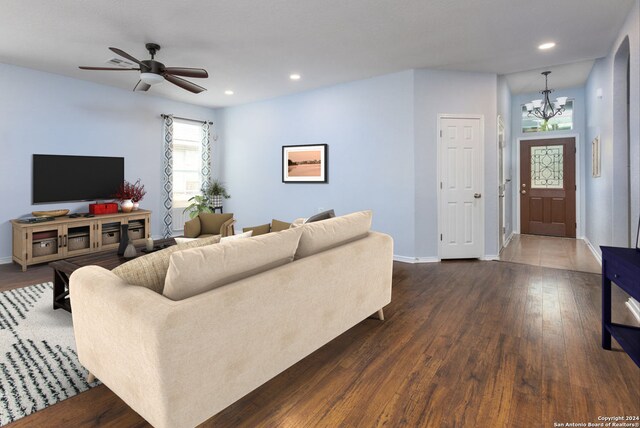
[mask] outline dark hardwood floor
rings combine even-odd
[[[370,319],[364,321],[206,422],[204,427],[291,427],[322,426],[369,427],[373,426],[442,427],[552,427],[554,422],[598,422],[598,416],[640,415],[640,369],[621,351],[606,351],[600,348],[600,275],[500,262],[457,261],[440,263],[411,265],[396,263],[394,267],[393,301],[385,310],[386,322]],[[55,426],[93,427],[97,426],[140,427],[149,425],[104,386],[99,386],[18,421],[10,427]],[[35,267],[22,274],[16,266],[0,266],[0,290],[51,280],[51,270],[46,267]],[[614,321],[632,323],[631,318],[624,306],[625,295],[614,287]]]

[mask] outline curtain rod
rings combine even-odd
[[[195,119],[186,118],[175,116],[172,117],[175,119],[194,122],[203,123],[207,123],[211,125],[214,123],[210,121],[197,120]],[[161,118],[165,118],[173,115],[161,114]]]

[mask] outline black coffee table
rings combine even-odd
[[[105,268],[111,270],[131,260],[118,255],[116,250],[111,250],[97,253],[92,253],[71,258],[52,262],[48,264],[53,270],[53,309],[63,309],[71,313],[71,305],[69,295],[69,279],[72,273],[81,267],[92,265],[97,265]],[[169,246],[177,244],[173,238],[154,240],[155,246]],[[137,245],[138,257],[146,254],[140,250],[146,247],[143,245]]]

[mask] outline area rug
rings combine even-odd
[[[0,425],[7,424],[86,390],[100,383],[86,383],[87,372],[78,361],[73,331],[71,314],[63,310],[52,310],[52,282],[0,292]]]

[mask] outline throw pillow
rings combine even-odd
[[[250,230],[251,231],[244,232],[240,234],[233,235],[221,238],[220,242],[224,242],[236,240],[246,238],[248,238],[252,236],[252,231]]]
[[[273,232],[277,232],[289,229],[291,225],[292,224],[274,219],[273,219],[271,223],[271,231]]]
[[[158,293],[162,293],[169,264],[171,254],[184,250],[218,243],[221,237],[217,235],[212,237],[195,240],[191,242],[175,245],[162,250],[157,251],[150,254],[138,257],[115,268],[112,272],[129,284],[148,288]]]
[[[270,224],[265,224],[263,225],[250,227],[242,228],[243,232],[253,231],[251,236],[256,236],[266,234],[270,232],[271,230]]]
[[[371,227],[372,217],[372,211],[362,211],[321,221],[305,224],[294,229],[302,229],[302,235],[296,253],[295,260],[321,252],[361,238],[367,236]]]
[[[326,220],[335,217],[335,213],[333,209],[329,210],[327,210],[320,213],[314,215],[310,217],[305,220],[305,224],[323,220]]]
[[[235,242],[224,242],[218,245],[214,245],[177,252],[172,255],[164,286],[163,295],[172,300],[181,300],[274,268],[293,261],[302,231],[300,227],[275,234],[268,234],[246,239],[241,239]]]
[[[306,218],[297,218],[291,223],[290,228],[293,228],[298,227],[304,224],[305,224]]]

